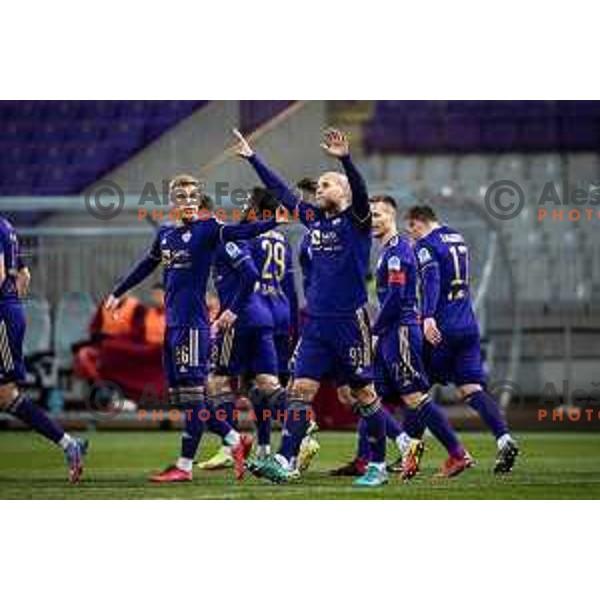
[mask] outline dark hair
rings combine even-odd
[[[249,210],[254,210],[262,215],[267,211],[274,215],[279,205],[279,203],[275,195],[269,190],[263,187],[254,187],[249,201]]]
[[[414,205],[408,209],[406,216],[407,220],[417,220],[425,222],[434,222],[438,220],[437,216],[434,210],[430,206],[426,205]]]
[[[379,195],[371,198],[370,201],[373,204],[378,203],[382,203],[396,210],[397,210],[397,203],[395,199],[391,196],[387,195]]]
[[[315,195],[317,188],[317,183],[315,180],[308,177],[304,177],[296,183],[296,187],[301,190]]]
[[[199,206],[197,207],[201,210],[204,209],[208,210],[212,210],[214,206],[214,203],[212,197],[207,194],[203,193],[200,198]]]

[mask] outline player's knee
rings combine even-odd
[[[458,393],[461,401],[466,400],[470,396],[475,393],[482,390],[482,386],[479,384],[465,384],[458,387]]]
[[[289,396],[290,400],[297,400],[305,402],[311,402],[318,389],[319,383],[308,379],[295,379],[291,385],[289,391]]]
[[[354,401],[355,402],[361,405],[368,405],[374,402],[377,398],[377,396],[374,387],[371,385],[364,386],[366,387],[351,390],[351,394]]]
[[[339,401],[345,406],[352,406],[355,402],[352,394],[352,390],[347,386],[345,386],[337,389],[337,393]]]
[[[217,376],[213,375],[208,378],[207,385],[207,391],[208,395],[213,396],[229,392],[231,388],[230,383],[228,378],[223,376]]]
[[[259,390],[267,392],[272,391],[278,388],[280,384],[278,379],[275,375],[267,374],[258,374],[255,379],[255,385]]]
[[[18,390],[16,385],[12,383],[8,384],[0,385],[0,410],[4,411],[8,410],[15,400],[18,395]]]
[[[406,405],[407,406],[412,409],[416,409],[427,400],[428,396],[425,394],[418,392],[416,393],[410,394],[403,397],[403,400]]]

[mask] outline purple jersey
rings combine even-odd
[[[260,279],[251,255],[250,247],[243,243],[228,242],[220,245],[215,257],[213,274],[216,288],[221,306],[221,310],[230,309],[239,316],[236,322],[236,328],[268,327],[273,328],[273,321],[270,310],[264,298],[258,291]]]
[[[462,235],[444,224],[417,242],[415,249],[421,273],[422,285],[422,314],[424,318],[434,317],[442,333],[447,332],[470,332],[478,330],[477,323],[472,304],[470,285],[470,266],[469,249]]]
[[[215,254],[220,243],[240,239],[246,239],[267,231],[277,225],[273,220],[234,225],[224,225],[212,217],[206,220],[198,220],[182,224],[161,226],[149,251],[127,276],[118,284],[113,293],[117,298],[149,276],[161,264],[163,268],[163,280],[165,291],[166,320],[169,327],[208,326],[205,298],[208,279]]]
[[[294,282],[292,250],[286,236],[281,231],[270,231],[252,240],[248,243],[255,265],[259,272],[259,293],[263,296],[271,311],[276,332],[289,335],[291,322],[295,322],[295,313],[297,309],[297,302]]]
[[[372,330],[378,335],[392,328],[396,328],[400,325],[409,325],[418,323],[417,300],[418,272],[414,251],[405,238],[395,235],[383,247],[377,264],[376,275],[377,292],[380,308],[379,314]]]
[[[15,302],[19,301],[17,289],[16,280],[19,268],[19,245],[15,229],[12,225],[6,218],[0,217],[0,258],[4,265],[5,278],[0,287],[0,302]]]
[[[326,214],[317,207],[300,200],[280,177],[269,169],[255,154],[249,160],[265,186],[273,192],[287,209],[298,212],[299,218],[309,230],[312,259],[310,279],[306,295],[308,316],[319,318],[355,318],[357,311],[368,302],[366,280],[368,275],[371,244],[371,215],[368,194],[365,183],[348,155],[340,159],[352,192],[352,205],[338,214]]]

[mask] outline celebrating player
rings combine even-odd
[[[22,298],[26,295],[30,278],[28,269],[21,261],[18,238],[14,228],[6,218],[0,217],[0,410],[6,411],[61,448],[64,452],[68,467],[70,483],[75,484],[79,482],[83,472],[84,457],[88,447],[88,441],[69,436],[62,428],[31,401],[24,392],[19,389],[19,384],[25,380],[26,373],[23,352],[23,346],[26,324],[22,303]]]
[[[254,473],[277,482],[289,481],[293,476],[290,462],[297,454],[313,413],[311,403],[324,376],[331,373],[340,388],[349,389],[357,411],[365,418],[372,447],[372,457],[366,475],[354,482],[361,486],[379,486],[388,481],[385,463],[385,419],[372,383],[371,335],[365,305],[367,301],[366,281],[371,245],[371,213],[366,185],[350,158],[348,141],[342,133],[331,129],[326,133],[322,148],[341,163],[345,173],[329,172],[319,177],[315,207],[300,200],[285,183],[260,160],[240,133],[234,132],[239,141],[238,153],[251,164],[264,184],[288,210],[294,211],[311,233],[312,260],[310,281],[307,292],[307,308],[308,322],[304,325],[301,338],[295,353],[293,379],[288,392],[288,410],[281,447],[276,456],[254,461],[248,466]]]
[[[519,452],[517,444],[510,434],[507,423],[491,395],[484,390],[485,377],[480,348],[480,333],[473,307],[470,289],[470,263],[468,246],[460,233],[446,225],[440,223],[433,209],[428,206],[417,205],[410,208],[407,214],[407,226],[412,237],[417,240],[415,248],[422,278],[422,309],[428,371],[431,377],[441,383],[454,383],[458,388],[460,397],[476,411],[495,436],[498,450],[494,469],[494,473],[507,473],[511,471]]]
[[[459,441],[444,413],[432,400],[428,394],[429,386],[422,358],[423,337],[418,317],[417,302],[418,270],[413,249],[407,239],[398,235],[396,223],[396,201],[389,196],[378,196],[372,199],[373,234],[382,244],[381,252],[377,265],[376,279],[380,310],[372,331],[377,338],[375,357],[375,378],[377,394],[384,398],[402,398],[408,422],[422,422],[448,451],[448,458],[437,474],[443,477],[454,477],[472,465],[472,460]],[[408,426],[408,432],[414,437],[407,443],[408,435],[404,439],[404,455],[402,477],[406,481],[417,474],[424,444],[415,434],[415,429]]]
[[[205,388],[209,355],[209,326],[205,302],[207,283],[214,256],[219,244],[252,237],[273,228],[276,224],[274,220],[235,225],[223,225],[213,218],[200,218],[198,211],[204,199],[197,179],[186,174],[175,178],[169,186],[179,211],[179,219],[176,225],[162,225],[149,251],[133,269],[117,286],[107,301],[107,308],[117,308],[119,297],[144,280],[162,263],[163,269],[167,325],[165,336],[164,359],[170,402],[183,409],[185,416],[185,427],[181,443],[181,455],[174,466],[151,478],[151,482],[160,483],[191,481],[193,461],[204,429],[206,412],[210,412],[211,418],[206,424],[230,445],[236,465],[236,477],[241,478],[244,471],[244,460],[248,450],[239,434],[224,420],[215,418],[213,411],[206,411]]]

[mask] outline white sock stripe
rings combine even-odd
[[[8,372],[9,371],[13,370],[14,366],[8,340],[8,337],[5,321],[0,322],[0,337],[2,348],[2,353],[4,358],[5,368]]]
[[[198,341],[197,336],[198,332],[197,329],[191,329],[191,333],[192,353],[191,366],[197,366],[198,358],[197,353],[198,355],[198,348],[197,343]]]
[[[8,363],[6,353],[4,333],[4,328],[5,324],[4,321],[0,321],[0,353],[2,357],[2,361],[6,370],[8,370]]]

